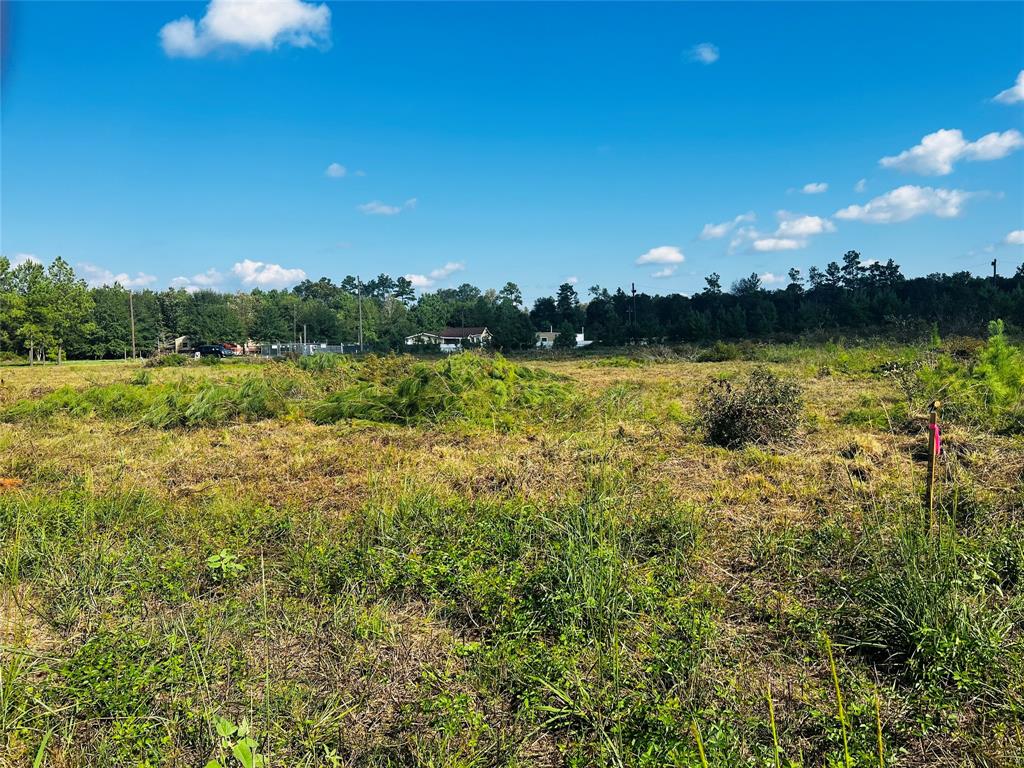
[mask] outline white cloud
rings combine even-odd
[[[411,273],[404,276],[411,284],[414,288],[420,289],[430,287],[434,284],[434,281],[425,275],[421,274],[415,274]]]
[[[1016,129],[990,133],[973,142],[966,141],[960,129],[942,129],[924,137],[919,144],[895,156],[883,157],[879,162],[882,167],[926,175],[947,175],[953,171],[955,163],[960,160],[986,161],[999,159],[1024,146],[1024,136]]]
[[[763,236],[755,227],[744,226],[738,229],[730,240],[729,247],[729,253],[731,254],[744,245]]]
[[[239,278],[244,285],[265,288],[281,288],[291,286],[306,278],[306,272],[299,268],[285,268],[279,265],[246,259],[234,264],[232,268],[233,274]]]
[[[224,282],[224,275],[214,268],[210,268],[204,272],[196,274],[190,277],[180,276],[173,278],[170,282],[171,288],[182,288],[191,293],[201,290],[207,290],[216,288]]]
[[[770,237],[753,240],[753,250],[760,252],[772,252],[801,249],[807,245],[807,241],[793,238],[781,238]]]
[[[767,285],[777,284],[786,282],[787,278],[770,272],[766,272],[758,276],[762,284]]]
[[[867,179],[861,178],[854,186],[854,191],[860,193],[865,191],[867,186]]]
[[[203,56],[219,48],[230,48],[271,50],[284,44],[297,47],[326,46],[330,38],[330,11],[326,3],[317,5],[299,0],[211,0],[198,23],[188,16],[165,24],[159,34],[163,49],[168,56],[193,58]]]
[[[993,99],[997,102],[1005,104],[1012,104],[1024,101],[1024,70],[1021,70],[1018,74],[1014,85],[996,95]]]
[[[442,280],[450,276],[454,273],[465,269],[465,262],[447,262],[446,264],[433,270],[428,275],[420,274],[407,274],[403,276],[415,287],[420,289],[428,288],[436,284],[437,281]]]
[[[570,285],[574,285],[578,284],[579,280],[577,276],[569,276],[564,281]]]
[[[885,224],[901,222],[923,215],[930,214],[942,218],[954,218],[960,215],[966,201],[978,194],[961,190],[904,185],[872,199],[864,205],[852,205],[835,212],[835,218]]]
[[[123,287],[129,289],[143,288],[157,281],[157,277],[139,271],[133,276],[123,272],[114,274],[111,270],[88,263],[78,263],[79,271],[90,286],[96,287],[106,285],[111,286],[117,283]]]
[[[675,274],[678,268],[676,265],[669,265],[651,274],[651,277],[656,278],[668,278]]]
[[[816,216],[792,214],[786,211],[779,211],[777,215],[779,219],[779,225],[775,234],[781,237],[806,237],[835,231],[835,225],[828,219]]]
[[[399,214],[404,210],[414,209],[417,204],[417,198],[411,198],[401,205],[389,205],[377,200],[357,206],[358,210],[367,215],[381,215],[390,216]]]
[[[700,43],[692,48],[689,53],[690,60],[708,65],[717,61],[720,57],[719,49],[713,43]]]
[[[1024,230],[1013,230],[1006,235],[1003,242],[1008,245],[1024,245]]]
[[[325,175],[330,178],[339,178],[344,177],[347,173],[347,169],[342,165],[336,162],[331,162],[325,170]]]
[[[683,254],[679,248],[674,246],[659,246],[651,249],[637,258],[636,265],[653,264],[678,264],[683,262],[685,258]]]
[[[828,183],[822,182],[812,182],[804,185],[801,190],[805,194],[820,194],[826,192],[828,188]]]
[[[735,228],[738,224],[752,222],[756,219],[756,215],[752,211],[738,216],[732,220],[716,224],[709,223],[705,224],[699,237],[703,240],[715,239],[723,237]]]
[[[12,268],[20,266],[22,264],[30,262],[38,264],[42,264],[42,260],[34,254],[22,253],[17,253],[9,263]]]

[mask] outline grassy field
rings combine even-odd
[[[0,369],[0,766],[702,766],[1024,766],[1024,511],[1024,460],[1019,377],[977,405],[984,369],[971,380],[950,357],[920,347],[755,347],[741,360],[702,362],[667,352],[544,361],[465,356],[449,362],[417,363],[407,358],[142,367],[128,362]],[[708,442],[709,381],[728,378],[730,398],[760,366],[801,389],[791,440],[721,447]],[[933,524],[923,510],[928,399],[950,395]],[[755,401],[754,422],[774,406]]]

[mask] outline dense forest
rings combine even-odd
[[[187,336],[194,342],[291,341],[301,338],[335,344],[355,342],[361,315],[365,348],[378,351],[401,348],[405,336],[448,326],[486,326],[492,332],[496,349],[511,350],[532,346],[536,330],[555,330],[567,346],[580,329],[597,344],[708,342],[743,338],[784,340],[808,336],[851,334],[914,338],[936,327],[941,333],[980,334],[989,319],[1002,318],[1011,329],[1024,329],[1024,264],[1010,277],[974,277],[968,271],[906,279],[895,262],[863,261],[855,250],[823,269],[790,270],[788,286],[767,291],[755,273],[723,289],[718,274],[707,276],[705,289],[693,296],[634,294],[593,285],[582,298],[572,284],[561,284],[556,296],[538,298],[528,309],[516,284],[508,281],[500,290],[482,290],[470,284],[417,294],[408,280],[383,275],[362,284],[350,275],[338,284],[329,279],[305,280],[291,289],[227,293],[176,289],[129,291],[119,285],[90,287],[59,257],[48,267],[30,260],[15,266],[0,256],[0,355],[44,359],[121,357],[130,353],[132,314],[138,352],[147,356],[174,337]]]

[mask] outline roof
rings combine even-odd
[[[541,339],[552,339],[556,338],[560,334],[557,332],[537,332],[535,335],[536,338]]]
[[[443,338],[466,338],[472,336],[478,336],[488,331],[486,327],[448,327],[440,331],[437,335]]]

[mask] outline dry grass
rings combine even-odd
[[[329,765],[332,748],[344,765],[642,765],[624,727],[604,710],[619,688],[666,685],[658,705],[688,712],[681,734],[659,734],[658,752],[691,765],[690,717],[699,718],[709,753],[723,764],[757,763],[770,757],[764,691],[770,682],[784,756],[820,766],[837,756],[829,665],[818,646],[818,632],[833,621],[833,595],[822,585],[841,580],[855,541],[878,508],[913,508],[920,492],[919,436],[903,420],[886,430],[843,423],[848,413],[869,403],[884,412],[902,397],[884,377],[816,374],[818,362],[777,363],[771,370],[800,378],[807,407],[795,444],[779,450],[715,448],[702,443],[693,413],[700,388],[712,377],[745,377],[756,363],[660,362],[622,368],[562,360],[524,363],[564,375],[592,408],[576,422],[501,431],[463,424],[405,427],[349,421],[317,426],[295,411],[285,418],[188,430],[154,429],[93,417],[0,423],[0,476],[24,483],[0,492],[17,499],[64,492],[100,499],[142,493],[156,505],[182,512],[144,534],[163,538],[147,543],[174,553],[162,567],[181,567],[185,598],[145,597],[148,633],[162,637],[190,626],[180,689],[194,692],[198,708],[250,714],[265,744],[297,765]],[[611,477],[617,530],[638,532],[623,560],[630,600],[615,625],[620,649],[583,647],[573,663],[552,657],[545,665],[567,665],[561,684],[578,674],[590,683],[564,693],[576,709],[550,726],[515,694],[525,683],[517,662],[489,643],[507,630],[470,601],[473,580],[493,577],[481,569],[459,598],[414,588],[326,585],[295,559],[327,557],[333,543],[319,536],[373,536],[389,530],[384,522],[367,524],[404,499],[430,497],[431,508],[477,510],[503,505],[556,527],[563,507],[591,494],[597,477]],[[895,765],[1010,765],[1021,746],[1012,716],[904,687],[893,679],[882,688],[882,717]],[[958,427],[948,431],[944,483],[1009,531],[1021,524],[1024,460],[1019,440]],[[97,593],[69,627],[52,626],[36,608],[54,598],[15,574],[5,582],[3,645],[71,658],[110,609],[124,618],[141,609],[132,602],[104,610],[111,595]],[[0,368],[0,408],[66,386],[80,388],[129,381],[139,366],[111,364]],[[683,606],[709,626],[685,683],[641,668]],[[835,649],[852,719],[874,727],[874,667]],[[243,553],[248,569],[237,592],[202,581],[200,565],[219,536]],[[63,725],[81,729],[76,743],[58,739],[53,764],[83,765],[100,758],[119,764],[103,728]],[[669,555],[666,529],[649,518],[663,508],[693,521],[693,548]],[[220,381],[237,373],[238,365],[149,370],[153,384],[192,376]],[[172,738],[177,759],[201,760],[208,746],[199,723],[190,723]],[[953,703],[971,713],[958,722],[929,724],[926,738],[915,721]],[[420,536],[410,521],[412,563],[449,544]],[[220,659],[226,647],[240,654],[237,665],[198,669],[195,659]],[[8,745],[23,757],[34,749],[29,724]],[[378,553],[406,546],[397,532],[372,545]],[[524,531],[524,544],[548,552],[539,532]],[[258,619],[261,584],[270,592],[268,616]],[[680,584],[678,594],[657,586],[666,572]],[[541,686],[545,707],[569,706]],[[270,571],[254,579],[263,552]],[[423,584],[448,584],[431,571]],[[372,580],[392,578],[372,567]]]

